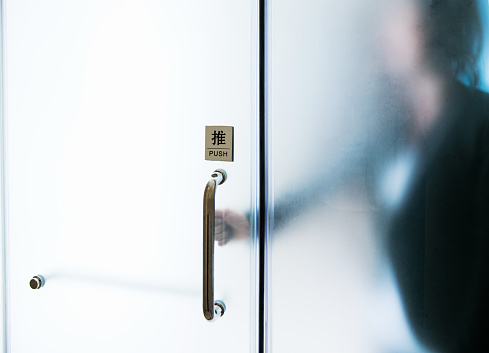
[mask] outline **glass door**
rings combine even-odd
[[[6,352],[237,352],[260,351],[262,341],[266,352],[369,352],[482,351],[489,316],[486,265],[489,203],[487,166],[489,99],[482,91],[479,56],[487,20],[486,1],[357,0],[339,1],[259,1],[265,6],[266,32],[258,33],[258,3],[246,1],[44,1],[3,1],[3,14],[6,277]],[[234,133],[212,127],[208,136],[214,145],[234,136],[234,162],[204,160],[216,147],[204,145],[206,126],[234,127]],[[203,312],[203,293],[212,293],[202,286],[212,284],[215,298],[225,302],[225,314],[216,322],[208,323]],[[258,198],[262,217],[260,247],[255,242]],[[265,56],[258,65],[258,38],[266,38]],[[226,171],[226,181],[218,186],[213,205],[213,180],[222,181],[218,168]],[[203,266],[214,261],[214,272],[203,273]],[[255,268],[255,250],[259,247],[261,267]],[[259,139],[258,121],[269,130]],[[214,231],[217,244],[204,239]],[[264,75],[258,83],[259,65]]]
[[[227,209],[246,211],[252,208],[252,148],[256,87],[256,5],[249,1],[100,1],[5,1],[3,3],[5,148],[7,295],[6,348],[11,352],[250,352],[253,339],[253,289],[251,239],[246,237],[214,250],[215,298],[223,301],[227,307],[224,316],[212,324],[204,318],[202,306],[203,260],[203,191],[216,168],[223,168],[228,179],[216,192],[217,228],[230,214]],[[234,162],[205,161],[205,126],[234,126]],[[248,232],[249,223],[241,225]]]
[[[273,215],[270,238],[268,331],[270,352],[480,352],[488,350],[488,294],[489,176],[488,172],[489,130],[489,97],[481,91],[480,52],[483,43],[482,30],[488,23],[481,21],[481,12],[487,13],[487,1],[350,0],[346,1],[271,1],[268,6],[269,20],[267,35],[269,106],[270,211]]]

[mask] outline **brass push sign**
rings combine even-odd
[[[224,161],[234,161],[234,126],[205,126],[205,160]]]

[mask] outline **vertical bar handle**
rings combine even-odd
[[[212,175],[205,188],[203,202],[203,309],[204,317],[209,321],[215,321],[225,313],[225,304],[219,300],[214,301],[214,254],[215,232],[215,195],[217,186],[223,184],[227,177],[226,172],[221,169],[216,169]]]

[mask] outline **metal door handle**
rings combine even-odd
[[[217,186],[223,184],[227,177],[226,172],[221,169],[217,169],[212,175],[205,188],[203,203],[203,310],[205,318],[210,321],[214,321],[224,314],[225,310],[225,306],[223,302],[219,300],[214,301],[214,254],[215,232],[215,194]]]

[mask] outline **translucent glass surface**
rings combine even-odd
[[[254,118],[252,106],[256,82],[253,71],[251,34],[256,13],[250,1],[35,1],[9,1],[5,2],[6,74],[6,166],[8,265],[8,319],[7,336],[10,352],[248,352],[250,348],[250,246],[247,238],[216,250],[215,263],[216,299],[224,300],[228,310],[218,322],[208,323],[202,312],[202,200],[205,186],[215,168],[225,168],[229,178],[217,191],[217,208],[247,211],[250,207],[251,123]],[[204,161],[204,129],[205,125],[229,125],[235,128],[235,163]],[[38,274],[45,276],[46,285],[37,291],[29,287],[30,278]]]
[[[483,43],[483,50],[479,64],[481,69],[481,87],[487,91],[489,87],[489,42],[488,38],[489,34],[489,3],[483,0],[479,0],[479,4],[481,12],[482,24],[484,32]]]
[[[4,54],[3,29],[3,7],[1,2],[0,5],[0,49],[0,61],[2,69],[0,71],[0,112],[1,116],[0,119],[1,123],[0,152],[1,156],[0,175],[1,182],[0,193],[0,213],[1,211],[0,223],[2,231],[2,238],[0,251],[1,251],[1,262],[0,268],[2,276],[2,280],[0,284],[0,293],[1,291],[0,299],[3,304],[0,310],[0,314],[2,318],[2,322],[0,326],[2,333],[0,340],[0,347],[4,348],[6,334],[5,329],[5,278],[6,274],[4,265],[5,261],[4,236],[3,237],[5,226],[5,211],[4,202],[5,198],[4,187],[4,151],[3,126],[4,104],[4,89],[3,80],[4,76],[3,63]]]
[[[382,1],[308,1],[271,1],[269,11],[269,88],[270,144],[273,226],[271,237],[269,320],[272,352],[361,352],[486,351],[489,279],[487,261],[489,230],[489,97],[475,89],[480,28],[476,2],[396,0]]]

